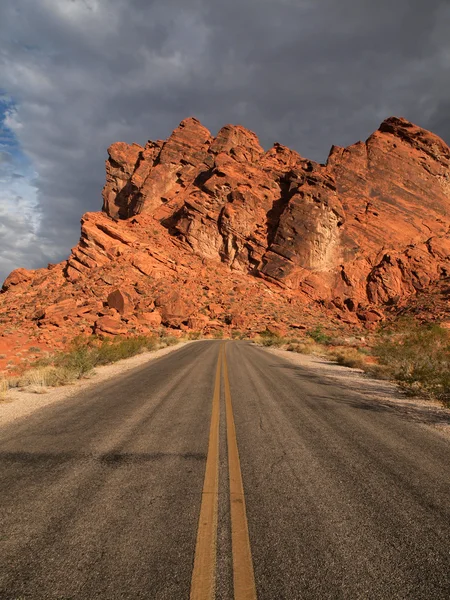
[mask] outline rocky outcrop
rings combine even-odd
[[[241,126],[226,125],[214,136],[194,118],[184,120],[166,141],[150,141],[144,146],[115,143],[108,150],[102,212],[84,214],[81,223],[81,239],[66,262],[35,271],[15,270],[4,282],[0,299],[0,324],[18,324],[41,343],[69,339],[76,333],[108,335],[154,331],[161,327],[212,332],[222,329],[301,329],[319,320],[372,328],[394,307],[402,308],[450,276],[450,149],[440,138],[403,119],[391,117],[366,141],[344,148],[332,147],[326,164],[318,164],[277,143],[265,152],[255,134]]]
[[[150,213],[175,236],[187,243],[198,256],[227,263],[233,269],[259,276],[293,290],[302,290],[312,298],[335,301],[336,305],[390,304],[398,297],[408,296],[442,274],[447,267],[448,254],[429,252],[430,244],[445,245],[449,225],[450,177],[450,149],[440,138],[402,119],[392,117],[386,120],[368,140],[346,148],[332,147],[326,165],[319,165],[278,144],[265,153],[254,134],[240,126],[225,126],[214,139],[195,119],[185,120],[165,143],[149,143],[152,151],[149,159],[144,148],[137,159],[133,145],[121,172],[132,173],[123,187],[136,190],[128,195],[127,218],[142,212]],[[106,197],[110,198],[117,179],[107,177],[105,201],[106,213],[120,217],[116,210],[108,210]],[[107,175],[123,150],[123,144],[111,146]]]

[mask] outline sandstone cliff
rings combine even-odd
[[[265,153],[255,134],[240,126],[226,125],[215,137],[194,118],[184,120],[166,141],[148,142],[144,147],[117,142],[108,149],[102,213],[88,213],[82,217],[81,239],[66,262],[35,271],[16,270],[6,279],[0,299],[0,322],[4,336],[17,329],[38,343],[63,343],[76,333],[113,334],[150,331],[163,325],[175,330],[192,329],[213,332],[224,328],[254,331],[266,328],[306,327],[317,319],[373,327],[393,307],[402,308],[416,296],[434,288],[450,274],[450,149],[441,139],[401,118],[388,118],[369,139],[346,148],[333,147],[325,165],[312,162],[278,143]]]

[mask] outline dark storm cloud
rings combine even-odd
[[[9,152],[0,150],[0,166],[5,164],[9,164],[12,162],[12,158],[10,153]]]
[[[450,45],[448,38],[450,12],[446,1],[399,0],[395,3],[369,0],[230,0],[226,2],[167,0],[160,2],[144,0],[39,0],[35,2],[5,0],[0,7],[1,49],[1,79],[4,90],[17,106],[6,121],[37,171],[38,204],[24,198],[30,220],[25,223],[17,217],[17,236],[14,232],[13,196],[9,195],[9,237],[16,245],[0,244],[0,272],[7,252],[8,268],[17,257],[17,265],[40,266],[45,256],[50,260],[63,259],[78,237],[81,212],[100,209],[106,147],[115,140],[144,143],[149,138],[166,138],[181,119],[194,114],[214,133],[227,122],[240,123],[257,132],[266,148],[276,140],[294,148],[305,156],[324,161],[331,144],[347,145],[367,136],[390,114],[402,115],[450,140],[449,89]]]

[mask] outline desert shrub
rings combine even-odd
[[[315,343],[313,339],[305,338],[307,339],[293,341],[289,342],[286,347],[286,350],[302,354],[309,355],[324,355],[324,349],[322,345]]]
[[[286,344],[288,340],[274,332],[267,330],[260,332],[259,337],[259,343],[264,346],[269,347],[278,347],[282,346]]]
[[[232,340],[233,339],[237,339],[241,340],[246,338],[246,333],[238,330],[233,330],[231,333]]]
[[[57,354],[53,360],[54,365],[73,373],[78,377],[81,377],[93,369],[96,365],[96,357],[97,349],[87,345],[83,346],[79,346],[77,345],[67,352]]]
[[[180,339],[174,336],[161,336],[159,344],[161,347],[165,347],[175,345],[179,343]]]
[[[112,363],[122,359],[134,356],[146,350],[154,350],[158,345],[158,341],[156,337],[150,336],[135,336],[137,337],[123,338],[103,341],[97,348],[90,349],[93,366],[103,365]]]
[[[320,326],[316,326],[316,327],[307,331],[305,333],[317,343],[320,344],[327,344],[331,341],[331,337],[324,332],[322,327]]]
[[[90,373],[95,367],[112,363],[135,355],[145,350],[154,350],[160,345],[157,338],[153,336],[134,336],[136,337],[101,340],[95,337],[87,338],[78,337],[74,339],[69,350],[41,360],[35,363],[34,368],[27,370],[21,377],[19,383],[20,387],[30,387],[36,391],[49,387],[65,385]]]
[[[441,399],[448,404],[450,400],[450,333],[436,324],[424,325],[410,321],[402,321],[394,330],[383,332],[374,348],[374,353],[378,358],[379,363],[385,367],[392,378],[396,379],[406,388],[416,393],[420,393]]]
[[[275,336],[266,336],[262,337],[260,341],[263,346],[270,347],[279,347],[283,346],[286,342],[286,341],[283,337],[277,336],[273,335]]]
[[[197,340],[201,338],[202,337],[202,333],[199,331],[189,331],[187,335],[188,340]]]
[[[344,366],[353,368],[364,369],[366,368],[367,364],[363,354],[354,348],[343,348],[334,352],[331,356],[338,364]]]

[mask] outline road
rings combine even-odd
[[[258,600],[357,599],[450,599],[450,444],[438,433],[351,391],[246,342],[200,341],[185,347],[3,427],[0,431],[0,599],[5,600],[183,599]]]

